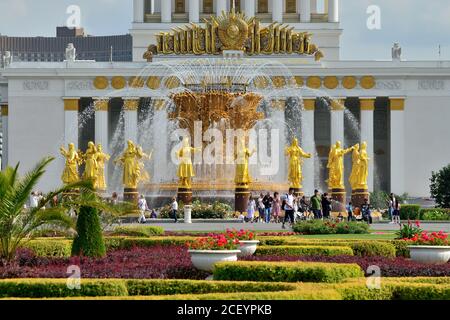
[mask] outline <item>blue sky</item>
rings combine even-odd
[[[341,0],[341,23],[344,30],[341,53],[342,59],[389,59],[392,42],[399,42],[403,48],[403,55],[406,60],[435,60],[439,59],[438,50],[439,43],[441,47],[441,59],[450,60],[450,0],[434,0],[430,1],[416,0]],[[80,6],[82,25],[89,34],[95,35],[126,34],[131,26],[132,14],[132,0],[0,0],[0,33],[4,35],[17,36],[55,36],[55,26],[65,24],[68,16],[66,12],[67,7],[74,4]],[[367,28],[366,23],[368,16],[366,10],[369,5],[377,5],[381,10],[381,29],[372,31]]]

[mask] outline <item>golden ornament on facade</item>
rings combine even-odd
[[[321,87],[322,83],[322,81],[320,77],[316,76],[312,76],[307,79],[307,86],[310,88],[317,89]]]
[[[303,87],[304,85],[304,81],[303,77],[299,76],[295,76],[294,78],[297,86],[299,87]]]
[[[263,89],[267,88],[268,84],[268,79],[266,77],[262,76],[256,76],[253,81],[256,88],[259,89]]]
[[[355,77],[351,76],[347,76],[342,79],[342,84],[345,89],[354,89],[356,87],[357,83],[357,81]]]
[[[109,107],[109,100],[105,99],[99,99],[94,101],[94,107],[95,111],[108,111]]]
[[[248,36],[248,32],[249,28],[247,23],[245,19],[245,15],[241,13],[236,13],[234,8],[231,13],[227,13],[223,12],[221,16],[217,18],[218,26],[218,32],[219,38],[223,45],[222,50],[244,50],[244,45],[246,40]]]
[[[165,81],[165,87],[169,89],[173,89],[179,87],[181,83],[180,82],[179,78],[178,78],[174,76],[170,76],[172,77],[168,77]]]
[[[139,99],[125,99],[124,102],[124,110],[129,111],[137,111],[139,106]]]
[[[141,88],[143,87],[145,82],[143,78],[141,77],[136,77],[134,76],[129,78],[129,86],[132,88]]]
[[[365,76],[360,79],[360,86],[365,89],[371,89],[375,87],[376,83],[375,78],[372,76]]]
[[[286,81],[285,77],[281,76],[274,76],[276,77],[272,77],[272,82],[274,87],[277,88],[282,88],[286,85]]]
[[[286,102],[285,100],[272,100],[272,101],[271,105],[273,109],[281,111],[285,110]]]
[[[161,81],[160,77],[154,76],[150,76],[147,80],[147,87],[153,90],[159,89],[160,85],[161,85]]]
[[[114,76],[111,81],[111,85],[113,88],[118,90],[121,89],[125,88],[126,84],[126,79],[124,77],[120,76]]]
[[[324,86],[329,89],[336,89],[338,87],[339,83],[337,77],[333,76],[328,76],[324,78]]]
[[[93,84],[96,89],[102,90],[107,88],[109,84],[108,79],[106,77],[100,76],[95,78]]]

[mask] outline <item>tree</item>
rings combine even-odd
[[[445,208],[450,208],[450,164],[437,172],[432,172],[432,176],[430,180],[431,181],[430,188],[432,198],[435,200],[438,207]]]
[[[72,249],[72,256],[101,257],[105,256],[106,252],[105,245],[103,240],[99,214],[97,209],[92,207],[82,206],[79,211],[76,228],[77,234],[73,242]]]
[[[4,170],[0,172],[0,258],[3,263],[7,263],[14,258],[17,248],[25,241],[31,239],[34,232],[43,225],[57,225],[65,228],[69,228],[73,226],[73,220],[66,214],[67,210],[64,206],[60,205],[43,210],[55,196],[57,197],[71,190],[78,189],[83,192],[92,190],[92,183],[88,182],[82,181],[62,187],[45,195],[36,208],[24,209],[29,196],[45,172],[45,169],[54,158],[48,157],[42,160],[30,171],[20,178],[18,172],[19,164],[14,167],[8,167]]]

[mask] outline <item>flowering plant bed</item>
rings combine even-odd
[[[429,233],[425,231],[423,231],[419,234],[415,234],[412,238],[406,238],[402,240],[408,241],[411,245],[418,246],[449,246],[450,244],[448,240],[448,234],[447,234],[442,231]]]
[[[211,234],[207,237],[199,238],[193,241],[186,244],[190,250],[236,250],[239,244],[239,240],[235,238],[230,238],[222,234]]]
[[[240,241],[248,241],[255,240],[255,233],[249,230],[244,230],[242,229],[238,231],[235,229],[232,230],[228,229],[227,229],[224,235],[225,235],[225,237],[231,240],[232,239],[236,239]]]
[[[415,221],[414,225],[409,219],[407,224],[402,224],[399,231],[396,233],[397,237],[397,239],[409,239],[413,237],[418,234],[422,233],[423,231],[420,226],[420,222],[419,221]]]

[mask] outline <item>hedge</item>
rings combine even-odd
[[[72,256],[82,256],[95,258],[100,257],[104,257],[106,254],[106,249],[103,238],[98,211],[96,208],[90,207],[82,206],[78,215],[76,227],[77,233],[72,245]]]
[[[421,206],[419,205],[401,205],[400,210],[400,218],[403,220],[408,220],[408,219],[412,220],[416,220],[420,219],[420,214]]]
[[[359,222],[334,222],[326,220],[310,220],[308,221],[301,221],[296,223],[293,227],[293,231],[299,233],[309,235],[336,234],[369,234],[369,226],[367,223]]]
[[[214,280],[249,281],[276,282],[328,282],[326,283],[340,282],[348,278],[361,277],[365,274],[357,264],[309,263],[311,262],[269,262],[241,261],[239,262],[223,262],[215,264],[214,275]]]
[[[260,246],[257,248],[256,255],[287,255],[291,256],[314,255],[335,256],[344,255],[353,255],[353,251],[352,248],[343,246],[312,246],[309,245],[305,246]]]
[[[437,221],[441,221],[450,220],[450,209],[434,208],[429,208],[425,209],[421,209],[420,212],[420,219],[422,220]]]
[[[389,243],[385,243],[376,241],[368,241],[364,242],[355,242],[350,244],[350,246],[353,251],[354,255],[365,257],[382,256],[382,257],[395,258],[396,256],[396,250],[395,246]]]
[[[155,226],[119,226],[114,228],[113,235],[123,235],[133,237],[145,237],[158,236],[163,235],[164,231],[165,230],[161,227]]]
[[[32,250],[37,256],[53,258],[59,258],[70,257],[72,248],[72,240],[60,239],[53,240],[41,239],[37,240],[32,240],[24,243],[20,246],[23,248]]]

